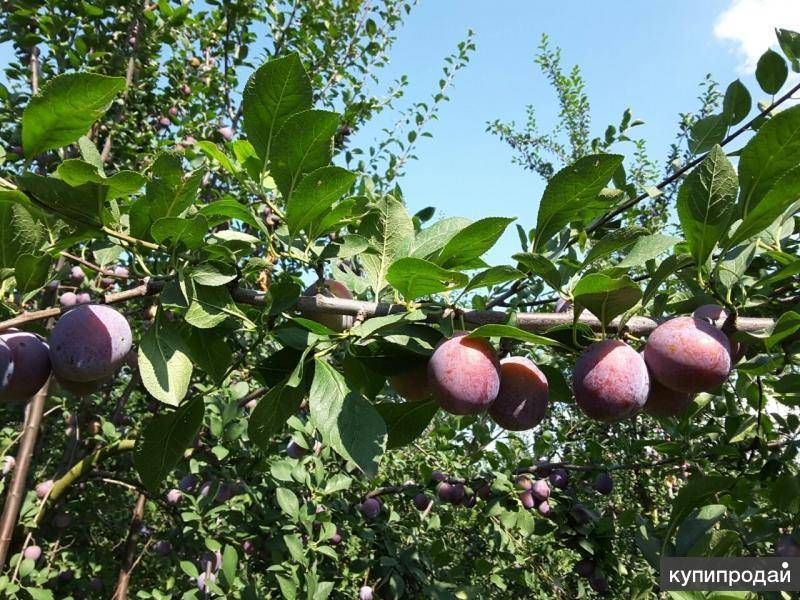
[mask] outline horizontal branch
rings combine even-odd
[[[294,309],[305,314],[330,314],[360,316],[365,319],[407,312],[407,306],[399,304],[379,303],[318,296],[301,296],[294,305]],[[428,316],[428,322],[451,317],[463,319],[466,326],[472,328],[484,325],[509,323],[509,314],[503,311],[487,310],[460,311],[445,308]],[[516,326],[525,331],[542,333],[560,325],[570,325],[573,320],[572,312],[556,313],[535,312],[531,313],[516,313]],[[157,295],[163,288],[163,282],[148,282],[127,290],[108,294],[104,298],[105,304],[115,304],[143,297]],[[63,309],[53,308],[23,314],[0,323],[0,331],[30,322],[57,316],[61,313]],[[624,330],[634,335],[647,335],[665,320],[639,316],[635,316],[625,322]],[[255,306],[267,306],[268,293],[257,290],[234,288],[231,293],[233,300],[239,303]],[[752,333],[767,330],[775,324],[771,318],[749,317],[738,317],[735,330]],[[597,331],[603,330],[601,322],[593,316],[584,311],[577,321]],[[606,327],[606,331],[618,331],[620,324],[618,317]]]

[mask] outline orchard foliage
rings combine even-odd
[[[729,86],[719,111],[691,122],[685,160],[661,183],[627,175],[624,152],[631,115],[598,142],[583,143],[589,127],[580,95],[561,102],[573,149],[559,170],[534,160],[548,181],[535,216],[436,219],[433,207],[409,215],[397,179],[473,47],[469,37],[449,59],[433,102],[413,106],[386,140],[365,151],[347,146],[350,134],[383,107],[364,87],[382,61],[407,4],[387,2],[362,10],[356,2],[219,6],[193,15],[186,4],[74,6],[80,24],[59,25],[70,6],[41,22],[23,7],[13,12],[8,29],[33,75],[33,94],[4,89],[8,150],[0,182],[1,372],[5,491],[21,481],[25,495],[0,583],[7,597],[125,597],[128,587],[140,598],[504,597],[532,592],[539,597],[654,597],[659,556],[792,553],[797,520],[796,417],[798,330],[800,107],[784,104],[800,85],[784,91],[789,66],[800,71],[798,34],[779,31],[781,50],[760,61],[756,80],[770,98],[755,112],[749,90],[738,81]],[[634,209],[674,185],[676,220],[657,233],[635,223]],[[238,103],[232,99],[260,18],[272,27],[270,59],[251,68]],[[484,257],[514,222],[521,248],[503,265],[489,265]],[[40,445],[27,481],[11,457],[37,429],[45,409]],[[139,79],[126,78],[113,43],[123,44]],[[155,48],[167,41],[175,52],[163,74]],[[29,405],[26,437],[18,438],[25,399]],[[18,84],[27,74],[23,63],[8,68]]]

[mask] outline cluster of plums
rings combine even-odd
[[[52,330],[48,341],[34,333],[16,330],[10,330],[0,335],[0,400],[25,400],[36,394],[53,373],[64,389],[79,395],[90,393],[100,388],[128,358],[132,345],[132,332],[125,318],[113,308],[103,305],[81,304],[63,313]]]
[[[641,353],[621,340],[603,340],[589,346],[576,361],[573,377],[573,388],[577,404],[589,418],[610,422],[633,416],[642,410],[658,417],[673,417],[688,407],[694,394],[715,389],[727,379],[732,366],[743,354],[742,346],[719,329],[728,315],[720,306],[706,305],[698,309],[692,316],[672,318],[657,327],[650,335]],[[419,400],[431,395],[445,411],[458,415],[471,415],[487,412],[498,425],[512,431],[531,429],[543,419],[548,405],[548,381],[536,364],[526,357],[512,356],[499,360],[494,348],[487,339],[469,337],[464,333],[457,333],[438,345],[427,364],[389,378],[389,383],[402,396],[410,400]]]

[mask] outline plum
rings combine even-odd
[[[77,305],[77,295],[73,292],[68,291],[62,294],[59,299],[60,305],[64,308],[68,308]]]
[[[175,106],[173,106],[169,108],[168,112],[170,116],[177,116],[179,111],[177,107]]]
[[[596,476],[593,486],[594,489],[601,494],[606,495],[610,494],[613,488],[613,481],[611,477],[608,473],[602,472]]]
[[[551,485],[556,488],[561,489],[566,489],[569,480],[569,476],[566,470],[561,468],[557,468],[552,471],[549,476],[549,480]]]
[[[172,545],[170,541],[166,540],[159,540],[153,545],[153,549],[155,553],[161,556],[166,556],[172,552]]]
[[[644,348],[644,359],[653,377],[663,385],[675,391],[686,393],[695,393],[712,390],[722,384],[728,377],[731,366],[731,354],[729,341],[726,335],[706,321],[691,317],[675,317],[661,324],[650,334]]]
[[[97,577],[95,577],[90,580],[89,585],[90,589],[95,592],[101,592],[103,589],[103,580]]]
[[[528,509],[532,509],[535,505],[535,501],[532,493],[526,490],[518,494],[518,496],[524,508]]]
[[[728,317],[728,312],[720,306],[715,304],[708,304],[699,307],[692,313],[692,317],[699,319],[708,321],[717,328],[721,329]],[[733,339],[728,335],[731,352],[731,360],[732,364],[736,364],[744,356],[746,349],[745,344]]]
[[[595,563],[591,559],[585,558],[580,560],[575,564],[573,569],[575,573],[582,577],[588,577],[594,572],[595,568]]]
[[[81,292],[83,293],[78,293],[76,296],[76,303],[79,304],[87,304],[91,302],[91,298],[90,294],[86,292]]]
[[[359,589],[359,600],[373,600],[373,587],[365,585]]]
[[[466,495],[466,490],[464,485],[460,483],[456,483],[451,485],[449,490],[448,499],[453,505],[457,505],[461,503],[464,499]]]
[[[549,502],[546,499],[537,505],[537,510],[542,516],[546,517],[550,515],[551,509]]]
[[[506,357],[500,361],[500,387],[496,398],[489,408],[489,414],[496,423],[507,430],[520,431],[531,429],[543,419],[548,405],[548,383],[545,376],[533,361],[525,357]]]
[[[593,590],[599,594],[604,594],[608,589],[608,582],[606,578],[602,573],[596,571],[591,574],[587,578],[589,583]]]
[[[494,349],[485,338],[467,338],[463,332],[440,343],[429,361],[428,370],[428,381],[435,399],[444,410],[456,415],[472,415],[485,411],[497,397],[500,387],[500,364]]]
[[[665,418],[676,416],[688,408],[692,403],[693,395],[672,390],[663,385],[653,377],[651,377],[650,390],[646,403],[643,410],[654,417]]]
[[[420,401],[430,396],[430,389],[428,384],[427,373],[428,365],[425,363],[416,366],[409,370],[392,376],[388,378],[389,385],[403,398],[410,401]]]
[[[103,385],[112,379],[109,377],[87,382],[76,382],[61,378],[62,377],[56,377],[59,384],[63,389],[77,396],[86,396],[96,392],[102,389]]]
[[[332,545],[337,545],[341,543],[343,539],[342,533],[337,528],[333,535],[330,537],[329,542]]]
[[[538,480],[531,486],[531,492],[534,498],[538,501],[543,501],[548,499],[550,495],[550,488],[546,480]]]
[[[170,126],[171,124],[171,120],[167,117],[163,117],[159,119],[158,123],[160,126],[165,128]]]
[[[192,492],[196,488],[197,484],[197,478],[193,475],[189,474],[182,477],[179,482],[179,487],[182,491],[187,492]]]
[[[483,500],[489,500],[492,496],[492,491],[491,486],[487,483],[482,484],[476,491],[476,496]]]
[[[167,503],[171,505],[177,505],[181,501],[182,497],[182,492],[178,489],[173,488],[167,493],[166,498]]]
[[[226,141],[231,141],[234,136],[234,132],[232,128],[228,126],[218,127],[217,131],[222,137]]]
[[[191,89],[188,84],[183,84],[180,89],[182,94],[187,96],[191,94]]]
[[[0,339],[9,347],[13,364],[13,372],[2,393],[2,399],[27,399],[36,394],[49,378],[51,370],[51,364],[48,346],[44,339],[35,334],[21,331],[15,331],[0,335]]]
[[[780,536],[775,548],[775,555],[779,557],[800,557],[800,546],[792,535],[785,534]]]
[[[432,501],[430,497],[426,494],[424,492],[420,492],[413,497],[413,503],[416,509],[420,511],[424,511],[431,505]]]
[[[304,295],[309,296],[320,295],[331,298],[353,299],[353,296],[349,289],[342,283],[333,279],[326,279],[321,283],[317,282],[305,290]],[[307,315],[310,318],[334,331],[340,332],[348,329],[352,327],[354,322],[353,316],[349,315],[328,314],[320,313],[312,313]]]
[[[436,493],[438,498],[444,502],[449,501],[452,487],[452,485],[445,481],[442,481],[436,488]]]
[[[113,274],[119,278],[127,278],[129,275],[129,271],[127,267],[119,265],[114,267],[113,270]]]
[[[52,330],[50,338],[50,357],[53,364],[53,369],[60,378],[76,382],[88,382],[110,377],[125,361],[132,345],[132,335],[130,327],[125,318],[113,308],[103,305],[81,305],[62,315]]]
[[[70,271],[70,277],[69,275],[71,281],[76,284],[80,284],[85,278],[85,274],[83,270],[80,266],[73,266]]]
[[[11,456],[4,456],[2,462],[2,475],[4,476],[11,472],[15,469],[16,465],[16,459]]]
[[[650,386],[648,371],[644,361],[638,353],[624,342],[617,340],[606,340],[592,344],[579,358],[575,364],[573,383],[574,392],[577,403],[586,415],[597,420],[609,422],[616,421],[633,415],[645,404]]]
[[[201,592],[207,592],[211,590],[209,583],[213,583],[216,582],[216,573],[211,573],[203,572],[197,577],[196,584],[198,588]]]
[[[434,470],[431,474],[431,480],[437,482],[442,482],[447,480],[448,476],[440,471],[436,470]]]
[[[359,509],[364,516],[368,519],[375,519],[380,515],[382,507],[381,502],[376,498],[372,497],[366,499],[360,504]]]
[[[525,490],[529,490],[533,487],[533,483],[530,478],[526,475],[518,475],[515,479],[515,485],[519,488]]]
[[[462,506],[466,508],[473,508],[477,502],[477,498],[475,494],[466,494],[462,502]]]
[[[42,550],[40,546],[36,545],[31,545],[26,548],[23,552],[23,557],[30,560],[34,561],[38,561],[42,554]]]
[[[14,364],[12,352],[7,343],[0,336],[0,393],[2,393],[11,381],[14,370]]]
[[[308,452],[307,450],[292,440],[289,443],[286,448],[286,452],[289,457],[293,459],[299,459],[305,456]]]

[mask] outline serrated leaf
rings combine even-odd
[[[746,214],[729,240],[729,245],[734,245],[749,239],[765,230],[800,198],[800,166],[790,170],[782,177],[777,180],[773,186],[755,206]]]
[[[614,266],[625,268],[636,266],[641,267],[648,261],[661,255],[681,241],[678,237],[661,234],[651,234],[637,239],[624,259]]]
[[[292,518],[297,518],[299,510],[299,502],[297,496],[290,490],[286,488],[278,488],[276,491],[276,499],[282,511]]]
[[[446,269],[422,259],[407,257],[398,260],[391,264],[386,274],[386,280],[407,300],[413,300],[421,297],[450,291],[465,286],[469,280],[468,276],[460,272]]]
[[[434,262],[442,267],[450,269],[464,266],[479,258],[487,251],[493,247],[510,223],[516,219],[513,218],[490,217],[474,222],[460,230],[449,240],[436,257]]]
[[[159,486],[174,468],[182,457],[186,449],[192,444],[203,422],[204,404],[202,397],[196,397],[179,408],[175,411],[153,417],[147,424],[137,440],[134,452],[134,465],[139,476],[146,488],[152,492],[157,491]]]
[[[125,88],[125,79],[120,77],[111,77],[90,73],[70,73],[56,76],[46,84],[38,95],[32,97],[23,112],[22,127],[22,142],[25,156],[34,157],[49,149],[59,148],[74,142],[88,130],[92,124],[104,114],[117,94]]]
[[[726,134],[728,126],[728,119],[726,115],[722,114],[715,114],[699,119],[692,125],[688,145],[689,150],[694,154],[700,154],[709,150],[722,142]]]
[[[390,196],[386,196],[377,201],[375,207],[365,218],[358,230],[358,234],[367,239],[371,249],[360,256],[367,278],[377,297],[387,284],[386,275],[389,268],[396,259],[403,255],[414,232],[413,223],[403,204]]]
[[[229,317],[240,320],[248,329],[255,329],[255,324],[235,304],[227,287],[223,286],[206,286],[187,282],[186,289],[189,306],[185,316],[186,322],[199,329],[207,329],[217,326]]]
[[[198,214],[206,217],[209,222],[219,223],[229,219],[235,219],[241,221],[250,225],[257,229],[264,230],[264,224],[258,220],[249,207],[240,203],[232,197],[227,197],[217,201],[204,205],[198,212]],[[225,219],[218,219],[218,217],[225,217]]]
[[[613,253],[628,247],[634,244],[638,238],[647,233],[646,228],[635,226],[624,228],[610,232],[596,242],[591,248],[583,262],[582,266],[586,266],[599,259],[609,256]]]
[[[308,224],[315,221],[330,209],[332,205],[344,195],[352,186],[356,178],[356,174],[336,166],[324,166],[309,173],[302,178],[289,198],[287,203],[286,220],[290,234],[294,235]]]
[[[484,270],[475,275],[468,283],[464,291],[465,293],[473,290],[497,285],[519,279],[525,279],[527,276],[516,268],[504,265],[499,265]]]
[[[192,373],[192,365],[186,345],[180,334],[177,326],[164,319],[159,319],[146,331],[141,340],[138,353],[138,365],[143,384],[149,393],[158,400],[176,407],[186,394]]]
[[[17,176],[17,182],[22,190],[27,192],[33,201],[49,212],[54,213],[69,222],[80,226],[96,228],[101,227],[101,213],[107,191],[107,187],[92,183],[86,183],[75,188],[60,179],[32,174]]]
[[[409,256],[417,258],[429,258],[438,252],[460,231],[473,222],[468,219],[460,217],[453,217],[438,221],[430,226],[418,232],[410,247]]]
[[[776,29],[776,33],[781,49],[791,65],[793,71],[800,72],[800,36],[797,32],[785,29]]]
[[[17,290],[23,294],[39,289],[47,283],[51,262],[51,258],[47,255],[22,254],[17,259],[14,270]]]
[[[33,254],[38,250],[44,240],[45,233],[41,225],[33,216],[27,207],[29,203],[24,194],[15,191],[0,193],[0,269],[7,268],[13,268],[19,256],[23,254]]]
[[[226,342],[223,334],[213,330],[202,330],[192,327],[186,327],[184,339],[187,351],[192,362],[209,375],[212,381],[217,385],[221,385],[233,361],[233,355],[230,347]]]
[[[532,276],[538,276],[555,290],[561,289],[562,283],[561,275],[553,262],[547,258],[539,254],[531,253],[517,253],[512,256],[513,259],[518,261],[525,267],[530,270]]]
[[[677,533],[675,551],[675,556],[686,556],[688,552],[696,542],[712,528],[726,513],[726,506],[715,504],[704,506],[695,510],[683,521]]]
[[[613,278],[601,273],[593,273],[584,277],[578,282],[573,291],[573,298],[575,302],[575,313],[580,314],[580,307],[586,308],[604,324],[608,324],[617,316],[636,305],[642,296],[639,286],[627,277]]]
[[[177,217],[163,217],[154,222],[151,228],[151,237],[160,244],[164,244],[169,240],[172,247],[184,246],[190,250],[196,249],[203,245],[204,238],[209,229],[206,219],[201,215],[195,215],[192,219]]]

